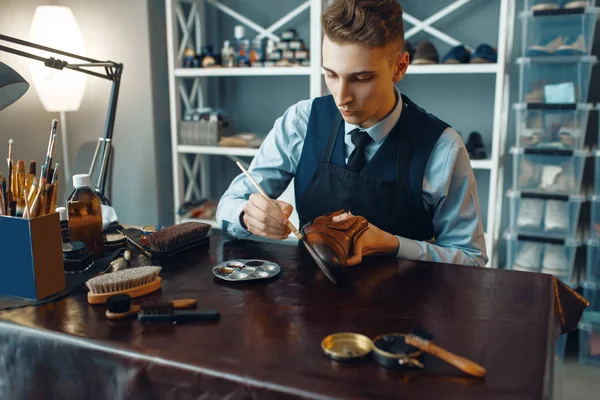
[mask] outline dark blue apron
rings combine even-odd
[[[402,95],[403,107],[400,119],[376,153],[359,174],[345,170],[344,122],[331,95],[314,99],[302,153],[295,176],[295,187],[296,205],[301,226],[311,222],[314,218],[341,209],[363,216],[371,223],[388,233],[417,240],[431,240],[434,236],[431,212],[427,212],[423,203],[422,188],[425,168],[431,152],[440,135],[449,125],[427,113],[406,97]]]

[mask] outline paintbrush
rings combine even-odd
[[[288,219],[288,226],[297,238],[303,243],[309,254],[313,259],[317,265],[329,280],[334,283],[337,283],[337,280],[333,273],[321,259],[308,241],[295,227]],[[275,202],[270,198],[252,177],[240,162],[235,162],[250,181],[261,194],[267,201],[278,209],[279,209]]]
[[[17,203],[16,212],[16,217],[22,217],[25,210],[25,202],[23,197],[22,199],[23,191],[25,188],[25,160],[18,160],[16,170],[15,195]]]
[[[53,118],[52,123],[51,130],[48,147],[47,151],[46,158],[43,169],[43,174],[41,177],[46,179],[47,182],[49,182],[51,178],[50,172],[54,150],[54,146],[55,142],[57,125],[58,125],[58,120],[54,119]]]
[[[36,162],[34,161],[30,161],[29,166],[29,171],[27,175],[26,184],[27,193],[29,193],[30,192],[34,177],[36,176]]]
[[[32,204],[37,194],[37,191],[39,183],[39,179],[36,175],[32,180],[28,195],[28,201],[30,205]]]
[[[25,210],[23,214],[23,217],[28,218],[30,218],[30,211],[29,204],[27,198],[27,191],[25,188],[23,191],[25,207]]]
[[[0,173],[0,215],[5,215],[5,192],[6,178],[2,177]]]
[[[8,177],[7,175],[8,180],[6,189],[5,208],[5,215],[11,215],[12,211],[11,209],[12,197],[12,187],[13,165],[12,157],[13,151],[13,139],[9,139],[9,151],[7,160],[8,168]]]
[[[240,162],[235,162],[238,166],[246,176],[259,192],[269,203],[279,210],[280,210],[276,203],[269,197],[248,172]],[[299,240],[303,240],[303,236],[293,224],[288,220],[287,224],[290,229]]]
[[[50,201],[49,206],[47,212],[50,213],[54,212],[54,211],[56,207],[58,192],[59,184],[59,174],[58,170],[59,166],[59,163],[56,163],[53,171],[52,182],[51,180],[52,186]]]

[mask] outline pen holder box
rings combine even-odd
[[[0,264],[0,295],[5,295],[35,300],[39,300],[65,289],[65,283],[60,222],[58,212],[32,219],[4,216],[0,216],[0,256],[2,260]]]

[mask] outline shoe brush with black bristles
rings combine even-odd
[[[170,322],[174,323],[181,322],[204,321],[212,321],[220,319],[220,312],[212,310],[204,311],[176,311],[172,303],[145,303],[140,306],[140,310],[138,314],[138,320],[143,323],[150,322]]]
[[[208,234],[212,225],[200,222],[186,222],[167,227],[152,233],[146,236],[147,243],[153,258],[160,258],[167,257],[196,246],[208,243],[209,239]]]
[[[108,307],[105,313],[106,317],[112,320],[123,319],[133,315],[137,315],[141,309],[141,305],[132,305],[132,298],[126,294],[118,294],[112,296],[107,299],[106,303]],[[154,303],[155,307],[160,304],[164,307],[169,307],[171,306],[176,309],[183,309],[195,307],[197,303],[195,299],[176,299],[178,300],[173,300],[163,303]]]

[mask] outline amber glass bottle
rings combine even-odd
[[[73,185],[75,189],[67,201],[67,205],[69,217],[69,228],[71,241],[79,241],[85,243],[88,250],[94,254],[96,259],[102,257],[104,253],[104,239],[102,227],[102,211],[100,198],[90,187],[90,177],[86,174],[73,175]]]

